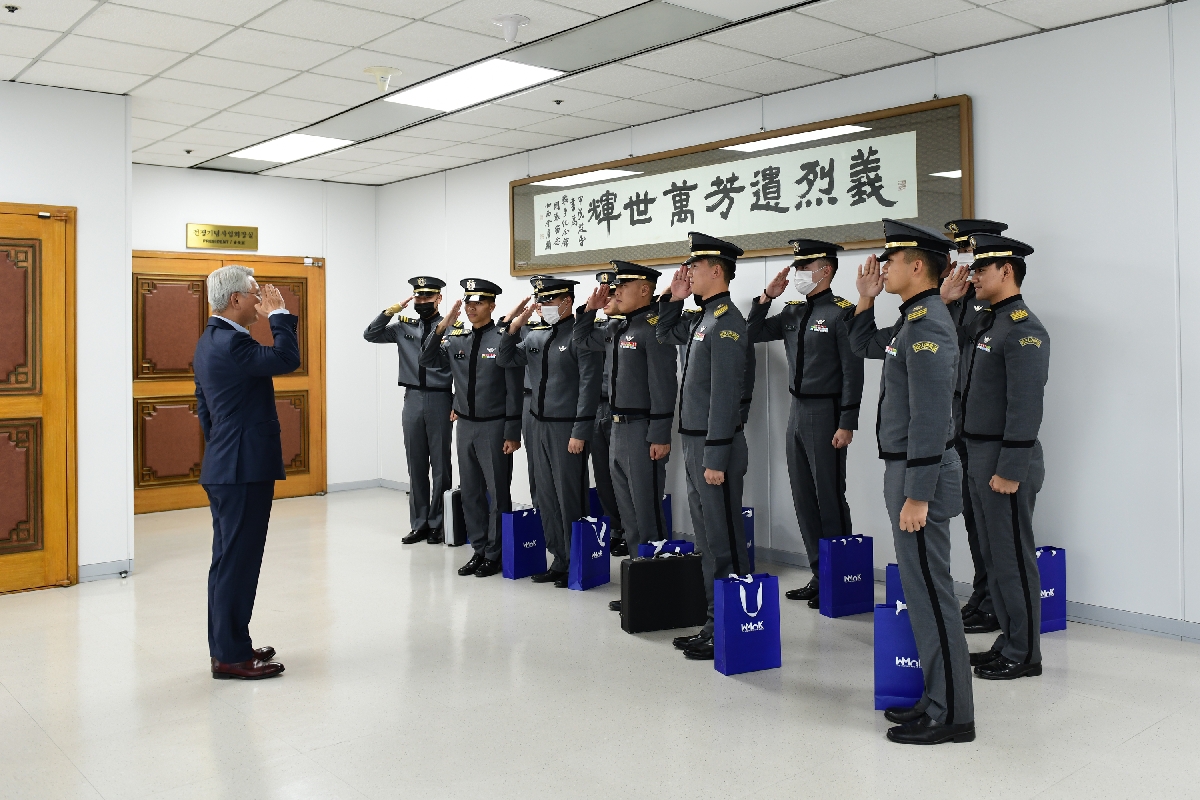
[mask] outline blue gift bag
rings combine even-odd
[[[749,564],[749,572],[753,573],[755,568],[754,527],[754,509],[750,507],[742,507],[742,513],[746,539]]]
[[[658,542],[654,542],[638,545],[637,558],[650,558],[667,553],[679,555],[695,552],[694,543],[686,540],[666,540]]]
[[[819,609],[821,614],[831,618],[870,612],[874,605],[873,541],[871,537],[857,536],[834,539],[821,539],[819,554]]]
[[[898,565],[894,563],[889,563],[885,569],[885,603],[890,606],[894,606],[897,601],[904,602],[904,593],[899,571]]]
[[[568,589],[582,591],[610,582],[610,545],[611,527],[607,517],[597,518],[587,517],[572,523]]]
[[[907,609],[902,600],[892,604],[874,605],[874,662],[875,710],[881,710],[894,706],[913,707],[922,697],[924,690],[924,678]]]
[[[715,579],[714,610],[714,668],[725,676],[781,667],[781,646],[778,577],[763,573],[737,577]]]
[[[519,579],[546,572],[547,568],[547,556],[544,536],[539,510],[534,508],[502,513],[502,574],[504,578]]]
[[[1036,548],[1036,553],[1041,585],[1041,621],[1040,632],[1044,633],[1066,629],[1066,580],[1065,549],[1049,546]]]

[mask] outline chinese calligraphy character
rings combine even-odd
[[[790,210],[779,203],[782,195],[780,176],[781,168],[774,166],[768,166],[754,172],[754,177],[759,180],[752,181],[750,185],[754,190],[754,201],[750,207],[751,211],[766,210],[782,213],[786,213]]]
[[[706,211],[711,212],[715,210],[725,202],[725,209],[719,213],[722,219],[726,221],[734,205],[734,199],[732,195],[743,192],[746,187],[735,185],[740,177],[732,173],[729,177],[724,179],[720,177],[716,178],[709,184],[714,187],[713,191],[705,195],[704,199],[719,198],[710,206],[706,206]]]
[[[821,166],[818,161],[807,162],[801,165],[804,175],[794,183],[805,187],[795,208],[810,207],[814,204],[820,206],[826,200],[832,205],[838,203],[838,197],[831,196],[834,190],[834,159],[830,158],[828,166]],[[806,199],[819,180],[827,181],[826,185],[817,191],[825,198],[819,196],[814,199]]]
[[[657,198],[651,198],[647,190],[643,195],[635,191],[634,195],[624,204],[623,208],[629,211],[631,225],[644,224],[652,222],[652,217],[649,216],[649,204],[656,202]]]
[[[866,155],[861,148],[851,158],[850,176],[851,184],[847,193],[853,196],[852,206],[860,205],[872,197],[884,207],[894,206],[896,202],[885,199],[882,194],[883,183],[879,173],[880,167],[879,151],[869,146]]]
[[[611,222],[621,218],[621,214],[615,212],[615,203],[618,197],[613,191],[605,191],[598,199],[594,199],[589,203],[588,220],[594,219],[598,224],[602,223],[606,225],[608,232],[611,233]]]
[[[690,193],[698,188],[698,184],[688,184],[685,179],[681,185],[672,181],[671,188],[663,192],[664,196],[671,196],[673,209],[671,219],[671,227],[677,222],[684,223],[694,223],[694,210],[690,209]]]

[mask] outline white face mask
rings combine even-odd
[[[975,259],[973,253],[967,252],[969,253],[958,253],[955,258],[955,265],[959,267],[965,266],[971,268]]]
[[[809,294],[817,285],[812,271],[797,271],[794,276],[793,281],[793,285],[798,292],[803,295]]]
[[[555,305],[546,304],[542,306],[539,312],[542,319],[546,324],[553,325],[557,324],[560,320],[560,315],[559,308]]]

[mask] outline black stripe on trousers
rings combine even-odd
[[[669,539],[669,536],[664,536],[665,520],[664,514],[662,508],[662,498],[657,471],[657,462],[651,459],[652,475],[652,484],[656,506],[655,507],[656,528],[660,539]]]
[[[585,442],[581,455],[583,461],[581,471],[581,481],[582,489],[581,502],[583,507],[581,515],[577,519],[589,517],[591,513],[590,502],[590,486],[588,468],[590,443]],[[570,533],[568,530],[568,540]]]
[[[727,531],[731,553],[732,563],[735,574],[742,575],[738,553],[737,544],[737,540],[734,528],[731,501],[731,493],[729,487],[729,480],[727,476],[721,486],[726,518]],[[738,509],[738,514],[740,518],[740,509]]]
[[[848,535],[846,520],[846,506],[845,497],[846,489],[845,456],[848,448],[835,449],[835,491],[837,495],[837,503],[840,529],[838,534],[843,537]],[[842,409],[839,397],[833,398],[833,405],[835,432],[840,428],[840,413]]]
[[[937,628],[942,654],[946,685],[947,714],[945,724],[949,725],[954,724],[954,676],[952,668],[952,661],[948,646],[947,629],[929,567],[924,530],[920,530],[916,533],[919,557],[922,574],[931,603]]]
[[[1009,495],[1014,542],[1014,550],[1017,561],[1022,590],[1022,601],[1025,606],[1027,625],[1027,652],[1022,664],[1029,664],[1032,656],[1033,630],[1033,616],[1030,598],[1028,575],[1023,557],[1020,525],[1018,511],[1019,511],[1016,493]]]

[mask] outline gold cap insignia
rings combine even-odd
[[[958,226],[952,222],[947,225],[947,228],[951,234],[951,235],[955,236],[958,234],[959,230]]]
[[[539,279],[534,282],[534,288],[540,291],[543,287],[543,281]]]
[[[610,282],[612,277],[607,273],[601,273],[599,277],[600,277],[600,282],[606,284]]]
[[[427,281],[425,277],[421,277],[417,279],[418,286],[423,287],[427,286]]]
[[[973,250],[976,248],[977,244],[975,236],[971,236],[969,239],[969,244],[971,249]]]
[[[466,280],[466,288],[469,290],[474,290],[476,287],[476,282],[474,279]]]

